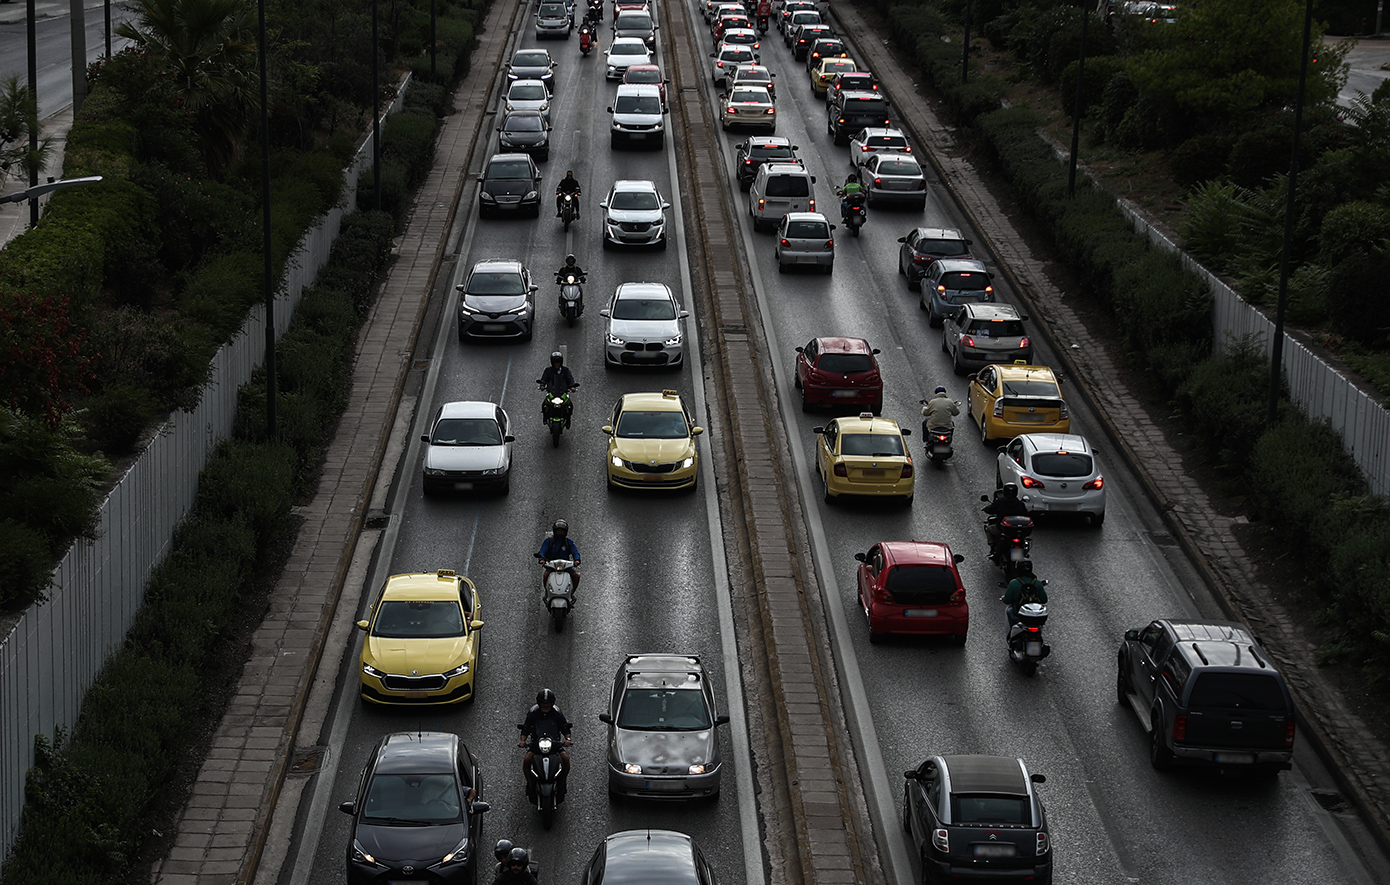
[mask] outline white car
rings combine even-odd
[[[751,85],[731,88],[722,98],[720,104],[722,129],[726,131],[735,126],[764,128],[770,133],[776,132],[776,108],[772,97],[766,88]]]
[[[711,53],[712,63],[711,71],[713,82],[717,85],[723,85],[727,77],[736,71],[740,65],[755,64],[759,61],[759,56],[751,47],[743,45],[721,43],[714,53]]]
[[[420,437],[426,444],[423,467],[423,492],[427,495],[442,491],[474,491],[493,490],[505,495],[509,490],[511,456],[514,439],[507,413],[497,404],[479,401],[447,402],[434,415],[430,432]]]
[[[998,451],[996,475],[997,486],[1013,482],[1032,513],[1075,513],[1089,516],[1094,525],[1100,525],[1105,519],[1106,499],[1105,483],[1096,458],[1097,453],[1085,438],[1077,434],[1030,433],[1016,437]]]
[[[658,149],[664,146],[664,110],[659,86],[647,84],[620,84],[617,89],[613,105],[607,109],[612,114],[611,135],[611,144],[613,148],[638,145]]]
[[[599,312],[607,321],[605,340],[605,366],[681,366],[684,354],[682,320],[690,315],[682,309],[669,288],[662,283],[630,282],[621,284],[607,307]]]
[[[631,65],[652,64],[652,54],[643,40],[635,37],[620,37],[614,39],[606,53],[606,79],[612,80],[621,79]]]
[[[912,149],[905,134],[899,128],[869,127],[862,130],[852,138],[849,145],[851,162],[857,167],[863,166],[876,152],[912,153]]]
[[[654,183],[648,180],[619,180],[614,183],[608,195],[599,205],[604,211],[603,245],[606,249],[611,245],[652,245],[665,250],[667,243],[667,228],[665,212],[671,205],[661,197]]]
[[[503,105],[506,112],[524,110],[537,111],[543,114],[548,125],[550,121],[550,103],[551,97],[547,86],[540,80],[529,79],[512,81],[504,96]]]
[[[875,207],[885,203],[906,204],[919,210],[925,209],[927,194],[927,179],[924,171],[916,158],[910,155],[899,153],[874,153],[867,162],[859,167],[858,176],[868,206]]]

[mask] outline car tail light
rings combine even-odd
[[[901,149],[903,153],[911,153],[912,151],[911,146],[903,146]]]
[[[790,247],[789,239],[784,238],[780,241],[782,246],[786,247]]]
[[[951,605],[961,605],[965,600],[965,591],[962,589],[957,589],[951,596],[947,602]]]
[[[809,206],[808,211],[814,212],[816,208],[816,203],[813,197],[809,201]]]
[[[1291,718],[1286,721],[1285,742],[1285,746],[1291,748],[1294,742],[1296,728],[1294,719]]]
[[[1069,419],[1069,409],[1066,403],[1062,402],[1059,407],[1059,416],[1061,420],[1065,420]]]
[[[728,114],[734,115],[738,115],[738,110],[732,106],[728,106],[726,109]]]
[[[827,240],[825,244],[825,248],[829,249],[833,249],[834,245],[833,239],[831,240]]]
[[[882,181],[881,183],[881,178],[877,177],[874,180],[874,187],[881,187]]]
[[[1003,417],[1003,405],[1002,400],[996,400],[994,404],[992,415],[998,419]]]
[[[1036,626],[1031,626],[1026,628],[1026,632],[1032,634],[1036,634],[1040,633],[1040,628]]]
[[[976,347],[976,344],[971,336],[967,335],[960,336],[959,342],[961,346],[970,347]]]
[[[903,465],[900,477],[904,479],[913,477],[914,473],[914,467],[913,463],[909,461],[909,462]]]
[[[834,465],[833,472],[835,476],[846,477],[847,473],[846,465],[842,463],[838,463]]]
[[[913,262],[916,264],[929,264],[932,260],[931,256],[922,255],[914,253],[913,256]]]
[[[1030,347],[1030,340],[1025,336],[1020,339],[1018,346],[1019,349],[1026,349]]]
[[[876,149],[869,145],[864,145],[861,149],[862,152],[872,152]]]
[[[770,107],[766,109],[765,114],[769,115],[773,115],[775,113],[775,109],[771,107]]]
[[[751,158],[747,158],[749,159],[745,159],[745,165],[752,165],[753,162]]]
[[[765,199],[760,198],[758,202],[758,206],[759,210],[765,209]]]
[[[926,190],[926,183],[925,178],[919,182],[915,183],[914,189]]]
[[[943,828],[937,828],[932,831],[932,841],[933,847],[942,852],[949,852],[949,848],[948,831]]]
[[[1185,741],[1186,737],[1187,715],[1178,715],[1174,721],[1172,729],[1172,738],[1175,743]]]
[[[1045,488],[1045,484],[1027,475],[1020,477],[1019,484],[1028,489],[1041,489]]]
[[[1089,490],[1101,490],[1104,486],[1103,476],[1097,476],[1096,478],[1084,484],[1082,489]]]
[[[1036,856],[1042,856],[1048,854],[1050,850],[1050,842],[1048,834],[1044,831],[1039,831],[1036,835]]]

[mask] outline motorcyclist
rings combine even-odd
[[[933,430],[948,430],[953,428],[953,418],[960,414],[960,405],[948,398],[945,386],[936,386],[933,398],[923,406],[921,412],[923,419],[923,434],[924,438]]]
[[[602,0],[596,0],[590,4],[586,16],[587,20],[596,26],[602,19],[604,14]]]
[[[850,207],[859,204],[862,200],[863,189],[855,175],[851,174],[846,177],[845,183],[836,191],[842,196],[841,211],[842,222],[848,223]]]
[[[1013,625],[1018,622],[1018,611],[1024,605],[1030,603],[1046,604],[1047,598],[1045,587],[1046,582],[1035,577],[1031,560],[1024,559],[1018,563],[1016,577],[1010,581],[1002,598],[1005,604],[1006,626],[1006,640],[1010,634]]]
[[[568,535],[569,525],[565,519],[557,519],[552,526],[551,534],[545,538],[535,556],[542,563],[556,559],[573,561],[574,565],[566,571],[572,578],[572,588],[576,593],[580,578],[578,568],[581,558],[577,545]],[[542,587],[544,587],[544,576],[542,576]]]
[[[567,275],[573,274],[580,282],[586,281],[586,272],[578,265],[574,254],[567,254],[564,265],[556,271],[557,282]]]
[[[569,754],[564,748],[572,745],[571,734],[572,726],[556,703],[557,698],[555,692],[548,688],[543,688],[537,693],[535,706],[531,707],[522,726],[518,746],[527,747],[529,739],[535,734],[538,724],[542,722],[552,722],[563,739],[560,754],[561,768],[557,781],[558,796],[563,796],[570,764]],[[529,748],[523,760],[523,773],[529,802],[531,796],[531,764],[534,754]]]
[[[492,885],[538,885],[538,880],[530,870],[530,857],[527,849],[520,847],[512,847],[509,851],[506,859],[498,864],[498,869]]]
[[[564,363],[563,353],[556,351],[550,355],[550,366],[543,371],[540,382],[547,395],[565,398],[565,424],[568,429],[570,425],[573,411],[573,403],[567,398],[569,391],[578,386],[573,373]],[[542,402],[542,417],[544,425],[546,418],[546,401]],[[574,265],[575,270],[578,271],[578,266]],[[572,254],[568,259],[573,260]]]
[[[565,178],[561,180],[556,189],[556,217],[560,217],[564,196],[571,195],[575,198],[574,203],[575,219],[580,218],[580,202],[578,198],[582,193],[582,188],[572,170],[567,170]]]
[[[992,501],[981,509],[992,517],[986,524],[986,531],[990,554],[993,554],[1001,538],[1000,521],[1007,516],[1029,516],[1027,504],[1019,498],[1017,484],[1007,483],[997,490]]]
[[[771,5],[770,0],[759,0],[756,9],[756,14],[758,21],[759,28],[765,33],[768,26],[768,20],[771,14]]]

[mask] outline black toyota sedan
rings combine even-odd
[[[993,882],[1025,882],[1048,885],[1052,882],[1052,860],[1047,820],[1034,786],[1046,780],[1041,774],[1030,774],[1021,759],[986,755],[930,756],[916,768],[906,771],[903,824],[920,855],[925,883],[978,879]]]
[[[485,217],[489,214],[526,213],[539,218],[540,205],[539,188],[541,177],[536,161],[527,153],[500,153],[492,156],[478,177],[481,186],[479,192],[479,218]]]
[[[477,759],[455,734],[436,731],[387,734],[375,747],[364,770],[354,799],[340,804],[340,810],[352,816],[346,861],[347,885],[384,885],[388,882],[473,883],[477,877],[483,813],[489,810],[489,804],[478,799],[483,785]]]

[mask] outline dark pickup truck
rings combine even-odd
[[[1163,771],[1176,763],[1207,765],[1224,769],[1272,772],[1290,769],[1295,734],[1294,709],[1286,684],[1274,664],[1245,626],[1230,622],[1161,619],[1140,630],[1127,631],[1118,653],[1117,702],[1133,709],[1148,732],[1152,767]]]

